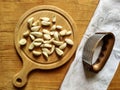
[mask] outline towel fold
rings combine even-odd
[[[100,0],[95,12],[83,37],[81,42],[80,43],[76,52],[76,56],[75,56],[74,60],[71,65],[60,88],[60,90],[106,90],[108,87],[116,71],[120,61],[120,0]],[[91,72],[85,69],[84,68],[83,64],[82,59],[83,48],[85,43],[88,38],[96,32],[112,32],[115,36],[115,43],[112,51],[110,56],[102,70],[100,72],[96,73]]]

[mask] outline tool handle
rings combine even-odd
[[[102,69],[106,62],[109,57],[113,47],[114,41],[114,36],[111,34],[107,34],[109,35],[106,35],[103,39],[104,44],[101,51],[100,55],[95,64],[93,64],[93,70],[96,72],[100,71]]]

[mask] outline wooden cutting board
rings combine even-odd
[[[81,40],[84,33],[88,25],[91,18],[98,3],[98,1],[96,0],[52,0],[8,0],[1,0],[0,3],[0,21],[1,19],[0,26],[0,50],[0,81],[1,79],[0,86],[0,90],[18,90],[13,86],[12,81],[13,76],[22,69],[23,66],[22,63],[21,59],[17,53],[14,46],[14,33],[16,25],[19,19],[23,14],[24,13],[31,8],[38,5],[53,5],[58,7],[66,11],[73,19],[76,23],[78,29],[78,33],[77,40],[79,42]],[[70,65],[74,58],[74,55],[66,64],[56,69],[44,71],[45,70],[35,70],[30,73],[28,77],[29,78],[28,83],[26,86],[27,87],[24,87],[20,90],[59,90],[59,88],[68,70]],[[120,88],[120,67],[119,67],[108,89],[109,90],[119,90]]]
[[[22,87],[27,83],[27,79],[28,75],[31,71],[36,69],[47,70],[54,69],[59,67],[63,65],[68,62],[75,52],[78,44],[77,39],[77,30],[76,25],[71,16],[61,9],[55,6],[49,5],[39,5],[41,6],[37,6],[29,10],[24,14],[22,16],[18,22],[16,26],[15,33],[15,47],[18,53],[21,58],[23,63],[23,67],[21,71],[16,74],[13,79],[13,84],[17,87]],[[40,27],[39,31],[33,32],[30,30],[36,26],[31,26],[31,25],[26,22],[31,19],[32,18],[33,18],[37,21],[39,21],[39,25],[37,25],[37,27],[40,26]],[[42,22],[45,20],[41,21],[40,18],[46,18],[51,19],[46,22],[50,22],[50,23],[49,27],[48,25],[46,26],[42,25]],[[36,42],[42,44],[35,47],[31,50],[29,50],[30,45],[33,43],[34,46],[35,41],[36,40],[38,40],[39,39],[43,41],[38,41]],[[54,41],[57,42],[62,42],[66,44],[67,44],[65,48],[63,49],[59,49],[60,45],[55,44]],[[41,33],[41,36],[39,37],[35,37],[35,40],[29,37],[33,34],[31,33],[36,33],[37,32]],[[60,36],[60,31],[66,30],[66,32],[71,32],[71,34]],[[56,49],[62,50],[63,51],[63,55],[62,56],[58,56]],[[19,42],[22,39],[26,40],[26,45],[20,45]],[[42,55],[38,56],[33,55],[33,51],[41,52]],[[66,39],[72,40],[73,44],[74,45],[69,45],[70,44],[66,42]],[[51,54],[47,53],[46,50],[44,51],[43,49],[46,49],[54,52]],[[48,39],[44,38],[44,35],[50,35],[51,39]],[[56,21],[54,22],[53,22],[50,20],[54,17],[56,17]],[[23,34],[28,31],[29,32],[28,36],[24,36]],[[59,35],[57,35],[57,41],[55,37],[55,33],[56,31]],[[55,30],[51,30],[52,27],[55,26],[56,24],[56,28]],[[58,26],[62,27],[62,29],[57,29],[57,25]],[[43,52],[46,52],[47,56],[48,57],[43,57],[45,56]],[[45,41],[51,41],[50,43],[45,43]],[[45,33],[44,29],[48,31]],[[47,45],[47,47],[42,45],[46,45],[45,44]],[[49,46],[51,45],[52,47],[48,47],[49,44]],[[52,31],[53,35],[50,34],[51,33]],[[54,49],[52,50],[52,49],[54,46]],[[48,33],[50,33],[49,34],[45,34]],[[34,36],[35,35],[31,36],[34,37]]]

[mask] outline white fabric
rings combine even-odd
[[[106,90],[108,87],[116,71],[119,64],[120,58],[120,0],[100,0],[97,8],[89,25],[78,48],[76,54],[75,58],[73,62],[70,67],[69,71],[68,71],[62,84],[60,90]],[[91,35],[95,33],[96,32],[112,32],[115,36],[115,42],[114,47],[110,56],[107,62],[104,67],[100,72],[96,73],[91,72],[84,69],[82,61],[82,53],[84,45],[86,41]]]

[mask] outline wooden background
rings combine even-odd
[[[64,10],[70,14],[75,21],[77,25],[79,32],[79,40],[81,40],[82,36],[84,33],[98,3],[98,0],[0,0],[0,90],[59,90],[59,88],[70,65],[74,57],[67,63],[63,66],[59,68],[53,70],[45,71],[40,70],[36,70],[30,73],[28,83],[26,87],[19,89],[13,87],[12,82],[12,78],[15,74],[21,70],[22,66],[21,60],[20,59],[15,50],[14,45],[14,31],[16,24],[18,21],[21,15],[29,9],[35,6],[40,5],[54,5]],[[110,85],[109,86],[108,90],[120,90],[120,65]]]

